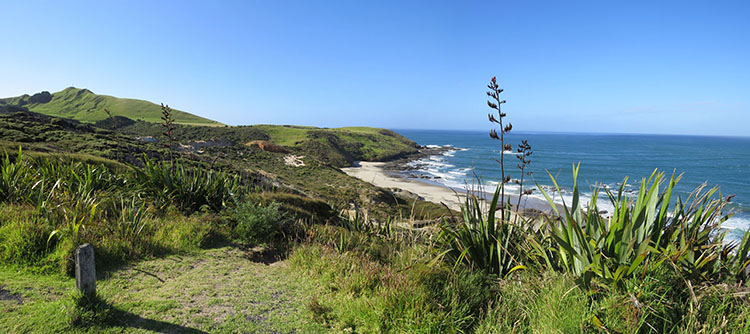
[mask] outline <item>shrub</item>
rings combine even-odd
[[[251,245],[256,245],[265,243],[273,240],[278,237],[285,222],[286,217],[279,211],[280,205],[276,203],[272,203],[266,206],[257,205],[249,202],[245,202],[238,205],[232,212],[232,218],[236,223],[234,230],[234,236],[241,242]]]

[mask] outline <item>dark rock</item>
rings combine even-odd
[[[43,91],[35,94],[28,99],[29,103],[47,103],[51,101],[52,99],[52,94],[51,94],[47,91]]]

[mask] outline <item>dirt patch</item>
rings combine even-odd
[[[284,160],[285,164],[291,166],[296,167],[305,166],[305,165],[304,161],[300,160],[305,157],[303,156],[292,155],[288,155],[284,157]]]
[[[8,300],[13,301],[15,300],[19,305],[23,304],[23,297],[19,294],[10,292],[9,290],[4,289],[0,287],[0,300]]]
[[[204,148],[221,147],[225,147],[234,145],[234,143],[228,140],[223,139],[219,140],[206,140],[192,141],[179,145],[179,148],[183,151],[190,152],[195,154],[199,154],[204,153]]]
[[[249,260],[255,263],[262,263],[266,265],[273,265],[283,260],[284,258],[284,254],[276,250],[271,249],[267,249],[259,247],[256,247],[251,249],[247,250],[246,257]]]
[[[253,146],[257,147],[262,150],[267,152],[284,153],[288,153],[288,151],[284,148],[269,141],[258,140],[254,140],[245,144],[247,146]]]

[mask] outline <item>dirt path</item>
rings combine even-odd
[[[15,296],[0,301],[0,329],[9,329],[13,332],[37,332],[42,333],[59,331],[137,333],[318,333],[326,330],[315,323],[306,307],[312,287],[304,285],[305,280],[297,280],[284,261],[268,264],[257,262],[246,252],[233,246],[202,251],[199,255],[175,256],[146,261],[107,274],[97,282],[99,295],[111,306],[113,314],[104,326],[93,328],[66,328],[65,308],[70,308],[68,295],[74,288],[73,280],[56,276],[51,277],[14,272],[6,268],[0,268],[0,278],[5,294]]]

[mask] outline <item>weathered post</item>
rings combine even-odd
[[[94,260],[94,251],[93,246],[88,243],[80,246],[76,249],[75,256],[75,270],[76,288],[84,295],[88,297],[94,297],[96,294],[96,278]]]

